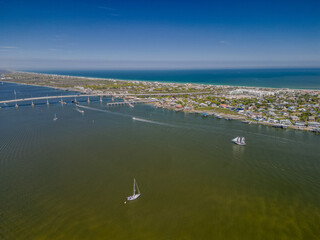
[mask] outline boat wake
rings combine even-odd
[[[114,112],[102,109],[96,108],[91,107],[82,105],[78,105],[79,108],[82,108],[94,111],[102,112],[107,113],[124,117],[128,117],[135,121],[138,121],[153,124],[165,126],[179,128],[181,128],[181,126],[160,122],[149,120],[141,118],[133,117],[130,115],[122,113]]]
[[[125,117],[130,117],[131,119],[131,116],[130,115],[114,112],[112,112],[107,110],[96,108],[86,106],[82,105],[78,105],[78,107],[94,111],[108,113],[110,114],[117,115]]]
[[[148,123],[160,125],[165,126],[172,127],[176,127],[174,128],[178,127],[182,127],[180,126],[179,126],[171,124],[164,123],[150,120],[144,119],[142,118],[132,117],[132,120],[137,121]]]
[[[84,114],[84,110],[80,110],[79,108],[76,108],[76,112],[77,111],[83,115]]]

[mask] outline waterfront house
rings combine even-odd
[[[320,122],[308,122],[308,126],[311,127],[319,128],[320,126]]]
[[[292,125],[291,121],[287,119],[282,119],[284,120],[280,120],[280,124],[287,125]]]
[[[294,125],[298,127],[305,127],[305,123],[303,122],[296,122]]]
[[[308,121],[312,121],[311,122],[315,121],[315,117],[313,116],[309,116],[308,119]]]
[[[208,107],[208,105],[204,103],[200,103],[199,106],[202,107]]]
[[[299,117],[297,116],[291,116],[290,119],[294,121],[299,121]]]

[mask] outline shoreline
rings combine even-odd
[[[215,113],[214,111],[192,110],[177,110],[173,108],[167,107],[161,107],[157,106],[157,102],[152,102],[148,103],[144,103],[147,105],[151,105],[156,108],[161,108],[178,113],[179,112],[187,113],[188,114],[201,115],[204,113],[208,113],[208,115],[204,117],[204,116],[201,117],[206,118],[211,118],[222,119],[226,121],[230,120],[237,121],[241,121],[242,123],[251,124],[261,125],[269,127],[278,128],[283,128],[281,127],[277,127],[273,124],[264,122],[259,122],[248,119],[244,116],[238,115],[240,116],[235,117],[235,115],[231,115],[219,113]],[[25,85],[32,86],[43,87],[60,90],[65,92],[70,90],[60,88],[56,88],[48,86],[20,83],[2,81],[8,83],[12,83],[20,85]],[[306,128],[296,128],[293,126],[288,126],[284,129],[297,130],[302,130],[307,132],[320,133],[319,131],[313,132]],[[71,90],[78,93],[82,93],[81,91],[73,89],[75,90]]]
[[[111,78],[93,77],[80,76],[72,75],[57,74],[49,73],[29,72],[23,71],[17,71],[19,70],[13,72],[25,73],[28,73],[44,75],[53,76],[67,77],[76,78],[86,79],[95,80],[103,80],[114,81],[133,82],[137,81],[138,82],[153,83],[174,84],[187,84],[202,85],[220,87],[231,87],[246,88],[250,88],[254,89],[255,88],[266,89],[277,90],[286,89],[290,90],[309,91],[319,91],[320,93],[320,87],[319,89],[305,88],[298,88],[278,87],[264,87],[256,86],[236,85],[223,85],[219,84],[203,83],[183,82],[174,82],[160,81],[146,80],[126,79]]]
[[[152,92],[148,91],[156,85],[168,87],[179,87],[183,86],[187,89],[195,89],[198,87],[206,88],[211,91],[201,95],[198,99],[203,97],[210,96],[220,99],[228,99],[229,95],[225,93],[222,95],[214,95],[216,91],[227,91],[231,89],[236,89],[263,92],[283,92],[295,94],[310,94],[312,93],[320,96],[320,90],[314,90],[278,88],[245,87],[240,87],[225,85],[215,85],[171,83],[123,80],[117,79],[93,78],[54,74],[34,73],[17,71],[13,73],[24,74],[33,74],[41,76],[58,77],[62,77],[59,80],[63,82],[64,78],[71,79],[75,79],[77,84],[77,79],[92,81],[108,81],[117,85],[117,82],[126,83],[137,83],[147,85],[143,92],[130,93],[137,96],[135,97],[148,99],[152,98],[156,101],[153,101],[152,105],[157,108],[162,108],[178,112],[182,111],[186,113],[201,114],[205,117],[210,116],[210,117],[214,116],[218,118],[223,118],[227,120],[239,120],[251,124],[258,124],[281,128],[288,128],[296,130],[304,130],[314,132],[320,132],[320,128],[308,126],[300,126],[293,124],[282,124],[281,121],[273,122],[257,119],[249,115],[237,112],[228,108],[222,108],[219,105],[214,107],[209,104],[210,107],[202,107],[201,104],[189,108],[190,103],[186,103],[182,106],[178,107],[180,100],[184,98],[182,93],[191,94],[196,92],[189,91],[180,93],[182,96],[178,96],[174,97],[177,92],[169,92],[169,97],[164,98],[156,97],[157,94],[162,92]],[[76,93],[88,94],[107,93],[119,94],[124,99],[131,99],[124,94],[128,94],[129,89],[115,88],[117,89],[109,88],[103,91],[95,89],[79,87],[76,83],[72,86],[53,86],[57,82],[52,81],[50,82],[43,80],[40,84],[32,83],[20,83],[18,79],[12,79],[12,81],[1,80],[4,82],[32,86],[45,87],[62,91],[72,91]],[[253,99],[262,98],[257,96],[252,96]],[[143,96],[146,92],[149,96]],[[244,96],[239,95],[239,99]],[[51,82],[51,86],[47,84]]]

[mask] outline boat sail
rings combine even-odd
[[[237,137],[233,139],[232,138],[232,142],[238,145],[242,145],[242,146],[246,145],[245,139],[243,136],[242,138],[238,136],[239,137]]]
[[[56,121],[58,119],[55,113],[53,120],[54,121]]]
[[[133,190],[133,195],[132,195],[128,197],[127,198],[128,201],[131,201],[137,199],[141,194],[135,178],[134,177]],[[136,192],[137,189],[137,194]]]

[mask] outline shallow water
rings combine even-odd
[[[69,102],[64,106],[52,103],[49,107],[42,105],[18,107],[5,107],[0,110],[0,239],[190,239],[318,239],[320,216],[320,136],[306,132],[270,128],[265,126],[249,125],[234,121],[227,121],[159,109],[146,105],[107,108],[98,102],[86,103],[84,98],[81,103],[84,116]],[[125,198],[132,194],[133,177],[137,179],[142,195],[137,200],[124,204]],[[245,136],[248,145],[244,147],[232,144],[231,139],[236,136]],[[4,88],[11,94],[12,88],[18,88],[13,84],[0,87],[0,96],[4,98]],[[31,94],[32,88],[25,89],[20,86],[20,94]],[[54,90],[42,89],[47,94]],[[56,112],[58,120],[52,121]],[[37,86],[36,91],[42,91]]]

